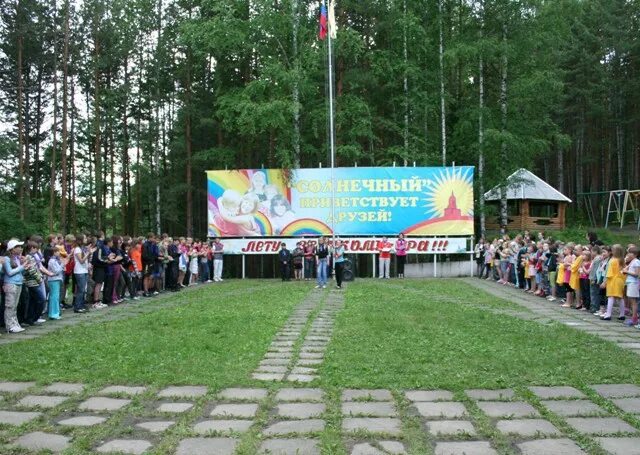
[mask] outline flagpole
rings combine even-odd
[[[333,95],[334,91],[333,86],[332,37],[332,32],[334,31],[328,29],[327,37],[328,41],[328,70],[329,92],[329,112],[330,156],[331,200],[331,216],[332,222],[331,226],[332,230],[332,245],[335,245],[335,178],[334,174],[335,160],[335,146],[334,123],[334,100]]]

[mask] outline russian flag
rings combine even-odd
[[[320,14],[319,39],[322,40],[326,39],[328,32],[328,15],[326,6],[324,1],[321,2]]]

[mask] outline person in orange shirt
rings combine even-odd
[[[616,302],[619,306],[619,320],[624,320],[625,316],[624,293],[625,277],[622,271],[625,265],[624,260],[624,250],[621,245],[617,244],[612,247],[611,256],[606,274],[605,282],[602,284],[605,286],[607,299],[607,312],[600,318],[604,320],[611,320],[612,312]]]
[[[141,276],[141,272],[143,269],[141,244],[138,240],[134,240],[131,248],[129,251],[129,255],[131,262],[129,269],[131,281],[131,289],[135,290],[135,294],[136,298],[139,287],[139,281]]]

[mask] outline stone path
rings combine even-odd
[[[331,339],[336,314],[344,307],[343,291],[335,290],[328,293],[314,292],[298,307],[275,337],[263,359],[252,375],[254,379],[265,381],[287,381],[303,383],[308,383],[317,379],[317,369],[323,362],[325,350]]]
[[[97,323],[109,321],[116,321],[154,312],[161,309],[177,307],[183,305],[189,301],[189,294],[203,286],[222,286],[226,284],[212,283],[186,288],[178,293],[168,292],[153,298],[142,298],[134,303],[126,299],[124,303],[99,310],[91,310],[84,314],[77,314],[70,309],[62,311],[62,319],[55,321],[49,320],[44,324],[36,326],[27,326],[27,331],[16,334],[8,334],[0,330],[0,345],[13,343],[30,339],[38,338],[52,332],[66,327],[89,323]],[[257,285],[248,288],[236,289],[220,294],[220,297],[233,296],[248,293],[254,293],[262,287]]]
[[[0,423],[5,429],[0,440],[0,453],[6,453],[18,447],[30,453],[45,449],[56,453],[69,449],[106,453],[142,454],[147,453],[222,455],[238,453],[318,455],[336,453],[336,445],[325,441],[328,435],[337,436],[350,455],[376,455],[418,453],[444,455],[481,454],[566,455],[599,454],[640,455],[640,386],[632,384],[596,384],[580,389],[568,386],[492,390],[476,389],[456,393],[446,390],[407,390],[403,391],[347,389],[329,392],[318,388],[291,387],[277,382],[269,388],[229,388],[214,392],[200,385],[167,387],[160,390],[150,387],[112,386],[92,389],[81,384],[55,384],[40,386],[32,382],[22,383],[0,383]],[[188,408],[169,406],[161,409],[161,404],[189,404]]]
[[[613,321],[603,321],[589,313],[573,309],[561,307],[558,302],[550,302],[545,299],[533,296],[515,288],[476,278],[465,278],[465,282],[477,288],[521,306],[528,311],[522,312],[507,309],[505,310],[492,309],[492,311],[540,323],[547,324],[553,322],[557,322],[615,343],[620,347],[640,355],[640,330],[635,329]]]

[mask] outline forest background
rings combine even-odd
[[[136,234],[151,231],[204,237],[207,225],[205,169],[318,167],[328,165],[326,42],[318,40],[319,1],[294,0],[7,0],[0,7],[0,238],[38,232],[76,232],[101,228],[111,232]],[[337,166],[359,166],[464,164],[476,166],[476,213],[482,230],[485,218],[499,215],[485,209],[481,194],[520,167],[529,168],[575,201],[569,215],[577,222],[584,218],[579,192],[640,188],[640,0],[340,0],[335,7],[339,33],[334,43],[335,61]]]

